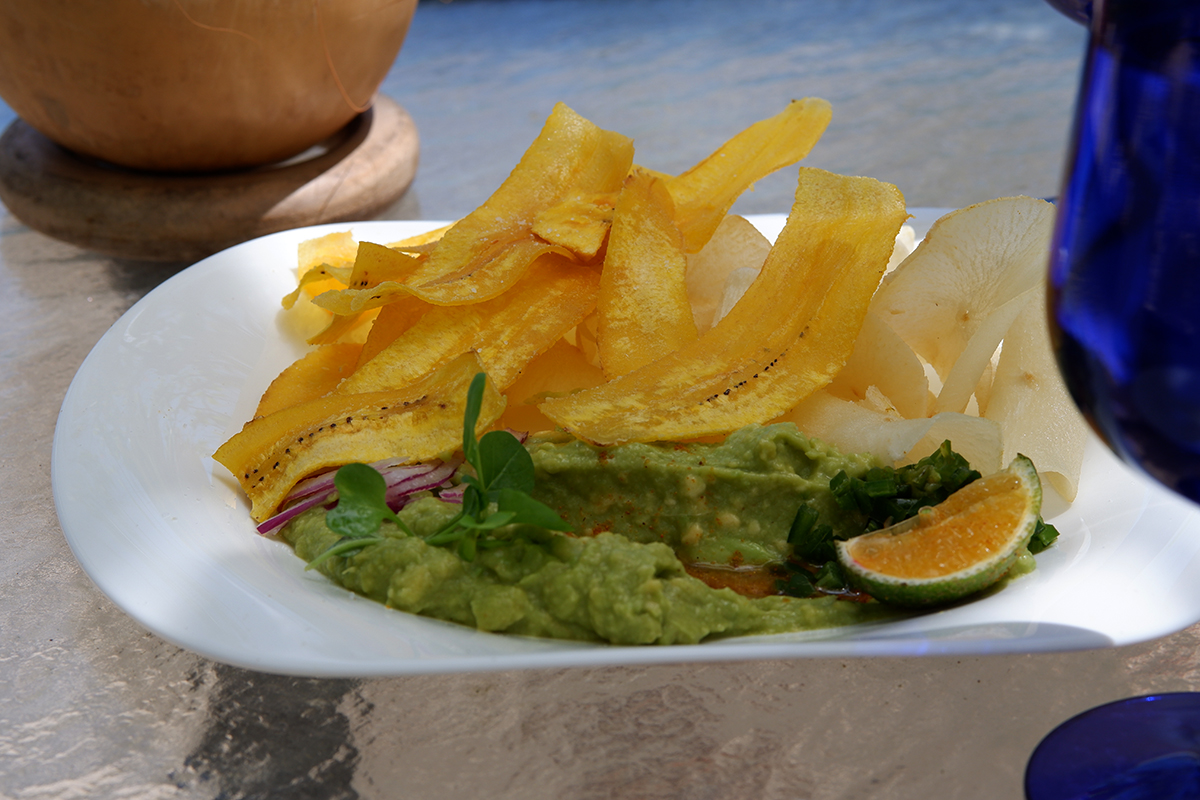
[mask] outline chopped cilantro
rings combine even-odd
[[[1043,551],[1053,544],[1059,534],[1056,528],[1052,525],[1039,518],[1034,532],[1031,537],[1027,547],[1031,554],[1036,554]]]
[[[921,508],[939,504],[952,494],[981,476],[962,456],[952,450],[951,443],[947,440],[933,453],[915,463],[898,468],[873,467],[860,477],[852,477],[842,470],[830,482],[831,492],[840,509],[856,514],[861,523],[860,529],[837,532],[836,537],[846,539],[895,524],[916,515]],[[834,592],[846,587],[836,558],[835,534],[830,525],[821,523],[819,512],[807,505],[802,505],[794,519],[788,539],[793,557],[788,562],[789,578],[776,582],[779,591],[792,596],[805,597],[822,592]],[[1040,519],[1028,545],[1029,552],[1036,554],[1050,546],[1058,536],[1057,529]]]

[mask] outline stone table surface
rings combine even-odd
[[[1199,627],[1135,646],[1087,652],[976,657],[856,658],[523,671],[368,679],[311,679],[254,673],[206,660],[145,632],[96,589],[74,560],[57,521],[49,480],[56,413],[73,375],[95,342],[126,309],[186,264],[149,264],[99,256],[42,236],[0,208],[0,520],[0,799],[91,798],[675,798],[1017,798],[1030,751],[1052,727],[1088,707],[1133,694],[1200,688]],[[1037,0],[806,0],[456,0],[420,4],[407,42],[382,90],[410,111],[421,133],[422,161],[416,181],[388,218],[451,219],[470,211],[502,181],[559,99],[596,122],[634,137],[639,163],[667,172],[682,171],[744,125],[777,112],[790,98],[815,94],[833,102],[835,119],[807,164],[895,182],[914,206],[960,206],[1005,194],[1056,195],[1086,31]],[[743,213],[787,211],[795,177],[786,173],[764,180],[736,206]]]

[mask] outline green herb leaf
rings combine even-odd
[[[869,470],[861,477],[852,477],[840,471],[829,484],[835,500],[842,509],[859,512],[863,517],[863,533],[895,524],[916,514],[920,508],[939,504],[951,494],[981,476],[978,471],[971,469],[966,459],[952,450],[951,444],[947,439],[935,452],[915,463],[896,469],[889,467],[876,467]]]
[[[386,503],[386,482],[382,475],[372,467],[361,463],[353,463],[341,467],[337,472],[334,479],[338,500],[337,505],[326,513],[326,525],[335,532],[346,538],[359,538],[377,536],[383,519],[391,520],[404,527]]]
[[[840,564],[835,560],[831,560],[826,562],[816,574],[815,586],[819,589],[829,592],[839,591],[846,588],[846,582]]]
[[[463,527],[471,530],[484,531],[490,531],[513,523],[516,513],[511,511],[497,511],[482,519],[477,519],[465,517],[458,523]]]
[[[475,465],[478,459],[478,444],[475,434],[475,430],[481,410],[486,379],[485,373],[479,373],[474,376],[469,387],[464,414],[464,423],[462,445],[464,456],[469,463]]]
[[[1046,522],[1039,517],[1035,530],[1027,547],[1031,554],[1037,554],[1043,551],[1052,545],[1058,537],[1059,533],[1054,526]]]
[[[549,530],[568,531],[572,528],[553,509],[523,492],[508,488],[500,490],[499,507],[502,511],[508,510],[515,514],[513,522],[530,525]]]
[[[426,538],[426,542],[436,545],[458,544],[459,556],[471,562],[480,548],[488,549],[502,544],[503,540],[491,536],[494,531],[512,524],[524,524],[552,530],[570,530],[569,526],[552,509],[529,496],[535,485],[535,470],[531,456],[518,439],[507,431],[490,431],[477,440],[475,430],[486,384],[486,374],[478,373],[470,384],[464,415],[463,448],[465,459],[476,474],[463,476],[464,488],[462,512],[439,530]]]
[[[348,538],[343,537],[309,562],[306,566],[306,570],[312,569],[330,558],[352,552],[356,552],[370,545],[380,543],[384,541],[381,537]]]
[[[786,580],[777,581],[778,590],[789,596],[801,598],[810,597],[816,593],[810,575],[803,571],[793,571]]]
[[[378,471],[366,464],[352,463],[339,468],[333,480],[337,493],[337,505],[325,513],[325,524],[341,538],[311,561],[305,569],[311,569],[330,558],[352,552],[383,541],[379,534],[383,520],[390,520],[410,536],[413,532],[386,504],[386,481]]]
[[[814,564],[819,564],[836,558],[833,539],[833,530],[829,524],[818,524],[819,514],[813,507],[805,505],[798,510],[789,533],[788,541],[797,557]]]
[[[534,489],[535,473],[532,457],[516,437],[506,431],[490,431],[479,440],[477,461],[473,463],[489,501],[495,501],[501,489],[509,488],[527,493]]]

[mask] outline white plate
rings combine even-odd
[[[1039,569],[994,594],[957,607],[892,623],[802,634],[724,640],[698,646],[619,648],[492,635],[395,611],[347,592],[309,571],[286,545],[256,535],[238,486],[210,454],[250,416],[269,380],[301,353],[303,346],[283,332],[279,300],[294,287],[295,246],[305,239],[350,227],[359,240],[389,242],[430,228],[438,223],[374,222],[301,229],[266,236],[212,256],[168,280],[129,310],[97,343],[69,387],[56,427],[52,467],[53,489],[61,525],[77,560],[100,589],[139,623],[170,642],[221,662],[263,671],[314,676],[369,676],[476,670],[799,657],[1037,652],[1121,645],[1169,634],[1200,620],[1200,521],[1194,508],[1132,474],[1095,441],[1089,446],[1078,500],[1069,508],[1052,497],[1044,511],[1062,534],[1057,546],[1039,556]],[[779,231],[782,215],[753,218],[769,236]],[[922,233],[941,211],[925,210],[912,221]]]

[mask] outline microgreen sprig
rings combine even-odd
[[[355,551],[384,540],[379,534],[382,521],[387,518],[411,536],[413,531],[388,507],[386,500],[386,481],[376,469],[361,463],[351,463],[340,468],[333,479],[338,498],[338,505],[326,512],[325,525],[342,537],[309,563],[305,569],[310,569],[329,558]]]
[[[469,387],[464,414],[463,454],[475,473],[462,475],[465,487],[461,509],[451,520],[425,539],[430,544],[443,546],[457,544],[459,554],[464,560],[473,561],[479,549],[500,546],[504,541],[491,535],[497,529],[514,524],[526,524],[549,530],[569,531],[569,526],[549,507],[530,496],[536,482],[532,458],[518,439],[507,431],[492,431],[477,439],[475,429],[481,410],[487,375],[478,373]],[[308,564],[309,569],[331,557],[347,554],[384,541],[379,531],[384,520],[393,522],[410,536],[415,535],[386,503],[386,481],[375,469],[365,464],[355,463],[340,467],[334,480],[338,498],[337,505],[326,513],[325,523],[342,537]]]
[[[465,486],[461,511],[439,530],[425,539],[429,544],[446,545],[457,543],[459,555],[466,561],[473,560],[479,548],[493,547],[504,543],[490,534],[497,529],[512,524],[526,524],[550,530],[569,531],[569,525],[549,507],[530,496],[536,482],[532,457],[518,439],[507,431],[491,431],[476,439],[475,429],[481,409],[486,380],[485,373],[478,373],[470,385],[464,414],[463,447],[464,457],[475,473],[462,476]]]

